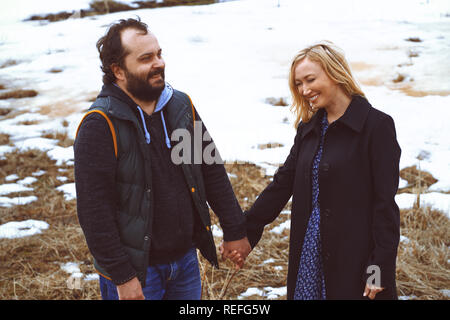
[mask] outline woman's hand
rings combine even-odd
[[[364,297],[368,296],[369,299],[373,300],[375,297],[377,293],[378,293],[385,289],[380,287],[379,287],[366,283],[366,286],[363,295]]]
[[[236,270],[240,269],[243,267],[246,257],[248,256],[252,249],[246,237],[238,241],[222,242],[220,245],[219,250],[222,255],[222,258],[224,259],[229,258],[235,265]]]

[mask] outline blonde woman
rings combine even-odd
[[[394,122],[390,116],[372,107],[355,81],[343,53],[329,41],[305,48],[293,60],[290,72],[289,83],[293,99],[293,109],[296,115],[297,134],[289,155],[270,183],[261,194],[246,215],[248,237],[253,248],[262,236],[264,226],[275,220],[292,195],[291,228],[288,276],[287,281],[287,299],[397,299],[395,277],[397,249],[399,240],[399,210],[394,200],[399,180],[399,162],[401,150],[397,142]],[[231,254],[230,258],[235,262],[243,258],[239,254]]]

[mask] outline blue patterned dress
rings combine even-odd
[[[319,166],[323,151],[324,137],[328,127],[327,113],[325,111],[321,123],[321,134],[319,147],[313,161],[312,170],[312,212],[310,217],[305,235],[300,261],[295,291],[294,296],[294,300],[319,300],[326,299],[325,288],[325,283],[323,269],[322,253],[320,229],[320,215],[319,192]]]

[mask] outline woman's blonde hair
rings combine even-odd
[[[313,110],[308,102],[299,92],[295,82],[295,69],[298,63],[307,58],[311,61],[318,63],[323,69],[331,80],[338,84],[348,96],[359,95],[365,98],[365,96],[352,74],[349,66],[341,49],[336,46],[331,41],[324,41],[308,47],[300,51],[294,58],[291,65],[289,77],[289,85],[292,96],[293,103],[290,110],[296,115],[295,126],[297,128],[300,122],[308,122],[317,110]]]

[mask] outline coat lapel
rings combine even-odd
[[[337,121],[345,125],[355,131],[359,133],[363,129],[369,110],[371,106],[369,102],[363,97],[359,96],[353,96],[352,100],[349,106],[345,112]]]

